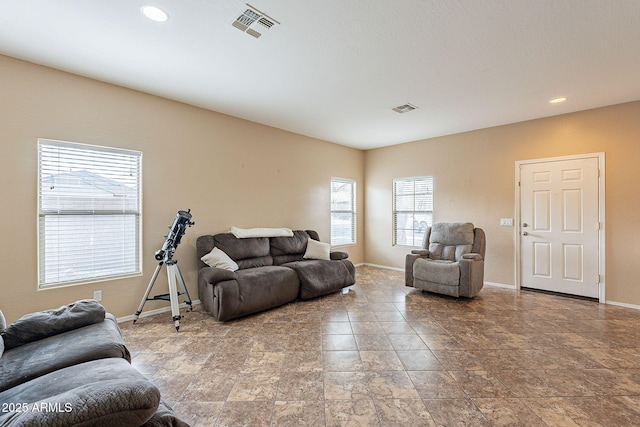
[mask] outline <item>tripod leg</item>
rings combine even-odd
[[[182,275],[177,263],[175,264],[176,272],[176,276],[181,287],[181,290],[186,297],[185,303],[189,306],[189,310],[193,312],[192,301],[188,292]]]
[[[137,320],[143,309],[145,303],[153,286],[161,268],[164,262],[160,262],[156,268],[143,297],[137,311],[136,311],[133,322],[135,324]]]
[[[176,269],[177,266],[174,264],[167,264],[167,272],[169,288],[169,292],[171,307],[172,315],[176,331],[179,331],[179,322],[181,318],[179,309],[178,296],[176,285],[176,278],[177,274]]]

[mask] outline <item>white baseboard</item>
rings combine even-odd
[[[404,272],[404,268],[400,268],[387,266],[374,264],[369,263],[365,263],[362,265],[373,267],[390,270]]]
[[[171,306],[161,308],[147,311],[143,311],[140,315],[139,318],[149,317],[150,316],[171,311]],[[130,315],[122,317],[116,319],[118,323],[128,322],[129,321],[133,321],[136,315]],[[200,300],[193,300],[191,306],[201,304]],[[188,308],[187,304],[183,302],[183,303],[179,304],[179,308]]]
[[[640,305],[631,304],[613,301],[607,301],[609,300],[605,301],[605,304],[627,308],[638,310],[640,310]]]
[[[516,289],[515,285],[511,285],[493,282],[486,281],[485,280],[484,285],[497,287],[514,290]]]

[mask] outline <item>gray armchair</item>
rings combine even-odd
[[[486,241],[484,231],[470,223],[437,223],[427,229],[423,243],[423,249],[413,251],[406,256],[405,273],[405,285],[422,290],[457,297],[461,296],[471,298],[477,295],[483,286],[484,274],[484,261],[486,246]]]

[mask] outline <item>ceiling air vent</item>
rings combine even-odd
[[[392,108],[392,110],[396,112],[401,114],[417,109],[418,107],[409,103],[405,103],[407,104],[402,105]]]
[[[235,19],[232,26],[256,38],[260,37],[264,31],[271,29],[275,24],[279,24],[279,22],[248,4],[246,4],[246,9],[241,12]]]

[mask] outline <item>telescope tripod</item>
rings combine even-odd
[[[186,298],[185,304],[189,305],[189,310],[193,311],[192,303],[176,260],[164,258],[157,266],[134,317],[133,323],[135,324],[139,316],[142,312],[145,302],[151,300],[161,300],[170,301],[172,316],[176,330],[179,331],[179,322],[181,318],[179,307],[179,296],[185,294]],[[148,297],[163,264],[166,264],[169,290],[168,294],[157,295],[152,298]],[[176,279],[181,288],[181,292],[178,292],[176,285]]]

